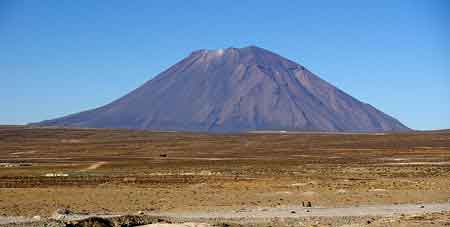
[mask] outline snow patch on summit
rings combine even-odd
[[[213,50],[208,51],[208,54],[212,56],[219,57],[223,55],[225,51],[222,47],[221,49]]]

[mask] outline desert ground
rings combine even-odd
[[[80,217],[100,216],[115,217],[122,215],[138,215],[133,217],[147,217],[150,221],[138,223],[153,226],[169,226],[169,222],[191,222],[185,226],[444,226],[450,225],[450,131],[383,134],[345,134],[264,132],[236,134],[213,134],[140,131],[136,130],[45,128],[22,126],[0,126],[0,224],[37,226],[55,219],[55,210],[63,208]]]

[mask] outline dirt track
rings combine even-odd
[[[368,216],[394,216],[402,214],[420,214],[434,212],[450,211],[450,202],[448,203],[416,204],[405,204],[373,205],[366,205],[347,207],[334,207],[330,208],[324,207],[314,207],[308,208],[297,206],[292,206],[277,208],[268,208],[246,209],[232,211],[206,212],[172,213],[159,213],[158,215],[173,217],[200,219],[237,219],[248,218],[252,219],[256,218],[295,217],[335,217]]]
[[[317,217],[375,217],[393,217],[401,215],[418,215],[428,213],[445,212],[450,210],[450,202],[448,203],[416,204],[377,205],[365,206],[341,207],[328,208],[322,207],[312,207],[308,208],[296,206],[277,208],[240,209],[236,211],[182,212],[150,213],[146,215],[160,216],[164,217],[173,218],[177,220],[244,220],[258,222],[264,220],[276,218]],[[34,218],[18,217],[0,217],[0,224],[15,223],[22,223],[36,221],[38,220]],[[67,215],[63,220],[79,220],[98,215],[90,214],[92,215]],[[100,215],[106,218],[120,216],[119,215]],[[177,225],[158,224],[161,226],[175,226]],[[148,226],[158,226],[156,224]]]
[[[97,162],[89,166],[88,167],[81,170],[79,171],[84,172],[94,170],[95,170],[104,165],[108,163],[109,162],[101,161],[99,162]]]

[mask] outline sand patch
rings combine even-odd
[[[312,196],[318,193],[311,191],[307,191],[302,193],[301,194],[301,195],[306,196]]]
[[[292,194],[292,192],[288,191],[277,191],[279,192],[275,192],[275,194]]]
[[[97,169],[102,166],[108,163],[109,162],[101,161],[99,162],[97,162],[84,169],[80,170],[80,172],[84,172]]]
[[[14,155],[29,154],[33,154],[37,152],[36,150],[32,150],[30,151],[16,152],[10,154]]]
[[[63,139],[59,142],[64,143],[79,143],[83,141],[79,139],[78,139]]]
[[[377,188],[373,189],[370,189],[369,192],[385,192],[388,190],[384,189]]]

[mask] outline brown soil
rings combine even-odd
[[[301,205],[302,201],[311,201],[313,207],[333,207],[378,204],[447,202],[450,197],[450,133],[445,131],[433,133],[381,134],[281,134],[274,133],[211,135],[203,134],[97,129],[73,129],[14,127],[0,127],[0,216],[49,216],[56,208],[65,207],[81,212],[106,213],[166,212],[216,211],[278,207]]]

